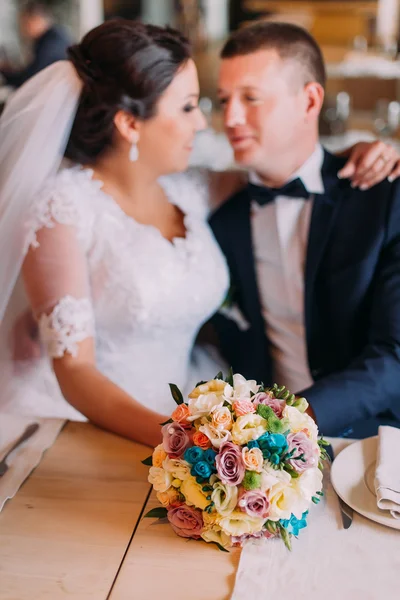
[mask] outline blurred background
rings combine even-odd
[[[400,0],[179,0],[48,0],[43,3],[51,10],[55,20],[67,31],[71,40],[79,39],[84,33],[105,19],[117,16],[163,25],[169,24],[183,31],[192,41],[199,73],[202,94],[201,105],[209,120],[210,130],[218,141],[224,146],[219,109],[215,95],[219,51],[229,32],[260,19],[287,21],[301,25],[311,32],[320,44],[327,64],[328,81],[325,105],[321,117],[321,137],[331,149],[338,149],[361,139],[385,138],[397,145],[400,140]],[[21,68],[31,60],[35,46],[22,35],[18,17],[23,2],[16,0],[0,0],[0,63]],[[4,78],[0,84],[0,103],[4,103],[11,90]],[[227,148],[221,160],[224,164],[231,159]],[[196,162],[202,162],[200,148]]]

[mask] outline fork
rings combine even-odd
[[[9,468],[9,466],[6,461],[9,456],[17,447],[28,439],[37,431],[39,427],[39,423],[33,423],[28,425],[25,430],[19,438],[14,443],[0,462],[0,478],[6,473]]]

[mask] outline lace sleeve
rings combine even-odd
[[[44,313],[39,317],[39,329],[42,340],[46,347],[48,354],[51,358],[61,358],[65,352],[77,357],[79,343],[89,337],[94,337],[94,317],[92,307],[89,299],[85,298],[78,299],[71,296],[65,296],[55,307],[52,312],[48,315]]]
[[[89,337],[94,337],[94,317],[91,299],[88,268],[85,248],[87,240],[84,227],[88,225],[86,220],[83,225],[79,220],[79,209],[75,198],[67,194],[52,194],[36,207],[35,218],[31,223],[31,230],[34,235],[23,265],[23,278],[32,309],[38,322],[42,340],[51,358],[61,358],[66,352],[76,357],[80,342]]]

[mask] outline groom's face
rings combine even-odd
[[[249,54],[222,59],[219,76],[218,94],[223,112],[225,129],[234,152],[236,162],[251,169],[259,169],[268,164],[272,166],[282,159],[289,149],[293,152],[293,147],[301,141],[306,133],[307,111],[307,96],[304,86],[304,77],[298,64],[293,60],[281,59],[275,50],[265,49]]]

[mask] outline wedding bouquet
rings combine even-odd
[[[303,398],[297,398],[284,387],[273,386],[269,389],[232,371],[225,381],[221,373],[208,382],[200,382],[190,394],[186,404],[177,386],[170,384],[172,395],[178,406],[169,421],[162,426],[163,441],[143,464],[151,465],[148,478],[162,507],[151,510],[146,516],[168,520],[176,534],[183,537],[216,543],[220,549],[240,545],[250,539],[280,537],[290,550],[292,535],[297,536],[300,530],[306,526],[309,507],[314,503],[318,503],[322,495],[322,460],[326,457],[324,440],[318,438],[318,429],[313,419],[305,413],[309,403]]]

